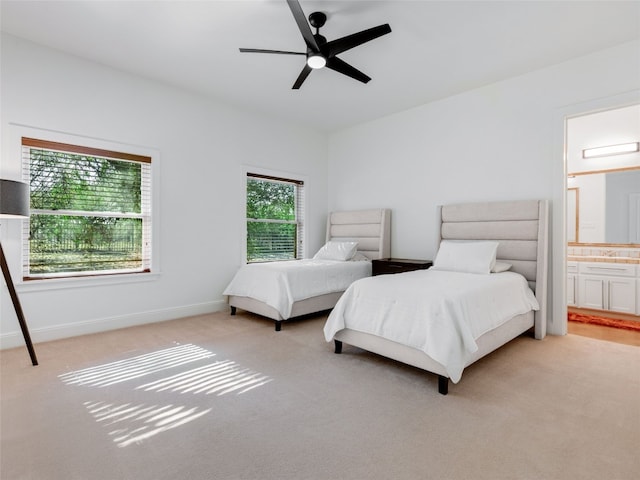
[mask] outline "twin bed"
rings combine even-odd
[[[546,306],[548,246],[548,202],[533,200],[440,206],[439,251],[430,270],[375,277],[355,282],[344,294],[328,318],[324,330],[326,341],[335,340],[335,353],[342,353],[343,342],[363,349],[438,374],[438,392],[447,395],[450,378],[455,384],[459,381],[464,368],[518,336],[533,328],[537,340],[546,335]]]
[[[231,308],[231,314],[235,315],[237,308],[264,316],[275,321],[275,331],[281,330],[282,323],[293,318],[332,309],[347,287],[356,280],[371,275],[371,260],[390,257],[390,229],[391,213],[389,209],[369,209],[367,210],[333,212],[327,217],[326,244],[312,259],[250,264],[240,268],[224,292]],[[356,247],[353,253],[339,246],[348,244]]]
[[[279,331],[283,320],[333,308],[324,327],[325,340],[335,342],[335,353],[341,353],[344,343],[438,374],[438,391],[447,395],[450,380],[457,383],[466,367],[530,329],[538,340],[546,335],[548,244],[548,202],[543,200],[448,205],[439,207],[438,250],[433,267],[427,270],[372,277],[370,261],[357,259],[390,258],[390,211],[385,209],[353,212],[333,212],[328,219],[326,247],[346,242],[357,243],[358,254],[346,260],[324,260],[319,263],[336,264],[339,270],[361,263],[358,274],[349,274],[341,286],[330,286],[325,278],[335,276],[331,269],[316,265],[319,259],[242,267],[226,291],[233,314],[240,308],[271,318]],[[314,280],[309,270],[326,270],[323,280]],[[293,287],[304,285],[303,291]]]

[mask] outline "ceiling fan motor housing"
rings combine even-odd
[[[309,15],[308,19],[311,26],[317,29],[321,28],[325,23],[327,19],[327,17],[325,13],[317,11],[319,12],[314,12]]]
[[[327,42],[327,38],[320,34],[319,33],[319,29],[324,26],[327,19],[326,14],[318,11],[310,14],[308,18],[310,25],[316,29],[316,33],[312,35],[321,51],[316,52],[310,48],[307,49],[307,57],[315,55],[319,53],[326,59],[329,53],[322,48]]]

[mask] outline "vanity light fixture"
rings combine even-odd
[[[594,148],[590,148],[582,150],[582,157],[585,159],[590,158],[632,153],[640,151],[640,142],[632,142],[630,143],[620,144],[616,145],[599,147]]]

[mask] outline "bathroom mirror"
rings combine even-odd
[[[584,244],[627,245],[640,245],[640,167],[635,168],[570,174],[568,180],[567,203],[567,236],[569,244],[578,245]]]

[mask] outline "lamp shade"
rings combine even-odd
[[[29,206],[30,202],[29,187],[27,184],[11,180],[0,179],[0,218],[23,218],[29,216]]]

